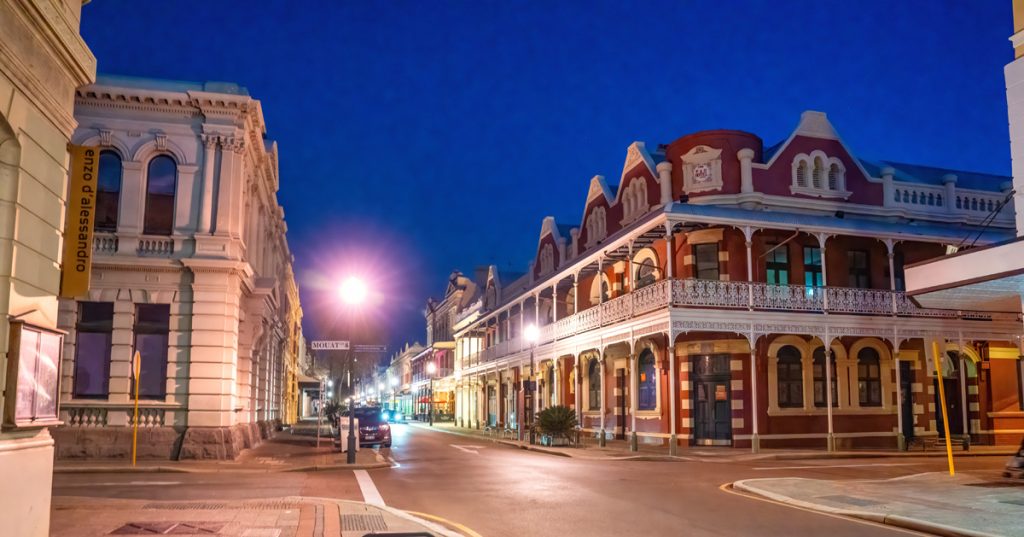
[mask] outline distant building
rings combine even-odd
[[[621,176],[612,184],[599,175],[591,180],[577,225],[567,227],[545,217],[527,276],[509,281],[492,270],[481,284],[481,297],[443,312],[453,316],[454,369],[434,384],[454,390],[456,420],[465,426],[522,429],[534,413],[557,403],[574,408],[585,435],[669,447],[715,444],[748,447],[894,448],[943,434],[936,419],[938,381],[949,388],[950,433],[980,443],[1020,441],[1020,430],[1002,435],[990,411],[996,405],[1021,405],[1021,378],[997,376],[1019,364],[1020,310],[988,312],[935,310],[918,307],[905,294],[904,266],[942,256],[948,247],[973,241],[987,245],[1013,236],[1013,209],[1003,209],[1011,189],[1008,177],[860,157],[847,146],[823,113],[808,111],[788,138],[767,148],[755,134],[728,130],[697,131],[650,151],[642,141],[629,145]],[[943,348],[943,368],[937,373],[925,357],[934,340]],[[523,337],[529,324],[538,327],[535,342]]]
[[[49,426],[56,422],[57,376],[39,377],[58,365],[60,348],[57,322],[68,169],[68,144],[77,124],[72,112],[76,87],[94,81],[96,60],[78,33],[83,0],[0,0],[0,185],[0,340],[0,374],[6,379],[5,394],[0,400],[0,415],[5,420],[0,435],[0,515],[5,536],[38,537],[48,536],[54,447]],[[41,352],[31,344],[43,333],[57,348]],[[26,389],[36,393],[33,397],[19,397]],[[44,367],[35,368],[36,360],[47,360]]]
[[[231,458],[267,437],[275,425],[297,419],[301,311],[283,213],[276,196],[279,184],[277,144],[267,139],[261,106],[242,86],[225,83],[195,83],[104,76],[77,91],[75,143],[100,147],[99,179],[92,282],[87,300],[61,300],[59,326],[66,331],[61,400],[63,425],[56,433],[59,457],[125,457],[130,447],[133,389],[130,367],[133,351],[141,351],[139,457],[168,459]]]
[[[393,355],[386,371],[385,378],[380,380],[386,384],[386,396],[382,397],[382,401],[389,409],[401,412],[403,416],[412,416],[415,408],[412,386],[413,381],[412,368],[412,360],[424,352],[424,346],[418,342],[404,345],[402,350]]]

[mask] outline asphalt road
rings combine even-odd
[[[720,487],[739,479],[759,477],[803,477],[823,479],[881,479],[945,469],[943,458],[828,459],[804,461],[698,462],[618,462],[572,459],[521,450],[467,437],[397,425],[393,428],[394,448],[387,451],[397,464],[394,468],[368,471],[360,482],[352,471],[296,473],[138,474],[56,474],[53,495],[164,500],[186,500],[271,498],[296,495],[375,501],[409,511],[427,513],[461,524],[486,537],[570,535],[593,536],[714,536],[826,535],[830,537],[915,534],[904,530],[815,513],[733,493]],[[1004,462],[1003,457],[972,457],[959,460],[958,471],[996,475]]]

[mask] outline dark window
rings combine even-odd
[[[822,270],[822,260],[821,249],[817,247],[812,247],[806,246],[803,248],[804,254],[804,274],[805,280],[804,285],[810,287],[822,287],[824,284]]]
[[[176,165],[173,159],[165,155],[161,155],[152,159],[149,164],[147,177],[145,211],[144,233],[154,235],[168,235],[172,233],[175,200],[176,182]]]
[[[588,403],[589,410],[600,410],[601,406],[601,388],[600,367],[597,359],[591,359],[588,366],[588,390],[589,394]]]
[[[95,222],[94,227],[96,231],[112,232],[117,230],[119,206],[119,201],[122,179],[122,161],[118,154],[111,151],[104,151],[100,153],[97,188]]]
[[[813,353],[813,381],[814,401],[815,407],[825,407],[827,399],[827,387],[825,383],[826,374],[825,355],[824,347],[818,347]],[[838,406],[838,393],[836,363],[834,353],[830,353],[829,367],[831,368],[831,387],[832,397],[831,406],[834,407]]]
[[[720,279],[718,245],[717,243],[695,244],[693,248],[696,270],[696,279],[716,280]]]
[[[893,264],[895,280],[895,291],[905,291],[905,273],[904,269],[905,261],[904,256],[902,252],[895,252],[893,256]]]
[[[650,350],[644,350],[638,358],[638,410],[654,410],[657,406],[657,378],[655,364],[655,358],[653,354]]]
[[[166,380],[170,307],[166,304],[139,304],[136,308],[136,316],[134,328],[134,350],[141,354],[141,370],[139,386],[139,397],[154,398],[163,398],[166,394]]]
[[[858,352],[857,363],[858,361],[858,381],[859,401],[861,406],[881,406],[882,402],[881,387],[880,356],[874,348],[864,348]]]
[[[848,250],[849,284],[850,287],[867,289],[871,287],[870,281],[869,257],[868,252],[861,250]]]
[[[652,259],[644,259],[639,265],[637,269],[637,273],[636,288],[640,288],[652,284],[656,281],[656,268]]]
[[[105,398],[109,391],[109,373],[113,318],[113,303],[81,302],[78,305],[78,317],[76,327],[76,344],[73,395],[77,398]]]
[[[789,268],[788,249],[786,245],[769,244],[768,247],[770,251],[766,256],[766,283],[774,285],[787,285],[789,282]]]
[[[777,360],[778,406],[782,408],[799,408],[803,406],[803,372],[801,356],[797,348],[787,345],[778,350]]]

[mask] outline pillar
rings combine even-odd
[[[660,203],[664,205],[672,202],[672,187],[671,176],[672,164],[666,161],[658,164],[657,163],[656,170],[658,174],[660,191]]]
[[[209,134],[204,134],[203,139],[204,144],[203,183],[198,232],[207,233],[211,230],[213,207],[214,185],[214,164],[218,142],[218,136]]]
[[[952,214],[956,213],[957,210],[956,205],[956,190],[957,176],[953,174],[948,174],[943,176],[942,180],[945,190],[945,202],[946,212]]]
[[[678,376],[676,363],[675,342],[675,334],[669,332],[668,336],[669,340],[665,350],[668,354],[669,366],[670,418],[670,431],[669,456],[675,456],[678,454],[678,439],[677,422],[678,406],[680,398],[677,390]]]
[[[629,360],[629,371],[630,379],[628,396],[630,400],[630,412],[631,416],[630,425],[631,430],[630,439],[630,450],[635,452],[638,451],[638,438],[636,432],[636,416],[638,409],[638,383],[639,377],[637,369],[638,359],[638,355],[633,348]]]
[[[894,183],[893,184],[895,169],[887,165],[880,170],[883,186],[883,207],[891,207],[896,206]]]
[[[740,164],[741,193],[753,193],[754,191],[752,180],[752,161],[755,154],[753,150],[749,148],[742,148],[737,154]]]
[[[606,419],[607,379],[605,376],[605,362],[604,351],[601,350],[598,357],[601,382],[601,400],[600,404],[601,414],[601,428],[599,440],[599,446],[604,447],[606,444],[606,428],[605,423]]]

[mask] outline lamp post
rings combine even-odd
[[[534,403],[535,381],[534,376],[535,358],[534,353],[536,344],[539,338],[539,328],[535,325],[528,325],[524,331],[524,335],[530,346],[530,372],[525,394],[526,401],[528,408],[526,414],[526,418],[528,418],[529,434],[529,441],[532,446],[536,441],[534,423]]]
[[[434,406],[433,385],[434,375],[437,369],[434,361],[431,361],[426,364],[426,370],[429,376],[429,390],[428,394],[429,400],[428,412],[429,416],[429,424],[432,428],[434,419]]]
[[[347,378],[348,382],[349,398],[348,410],[349,416],[349,427],[346,448],[347,446],[346,460],[347,464],[355,464],[355,454],[357,443],[356,434],[354,428],[354,401],[352,397],[352,382],[351,378],[352,360],[352,345],[350,340],[349,347],[348,374]],[[355,277],[349,277],[340,285],[339,292],[343,301],[350,306],[354,307],[363,303],[367,295],[367,288],[363,281]],[[351,329],[349,336],[351,340]]]

